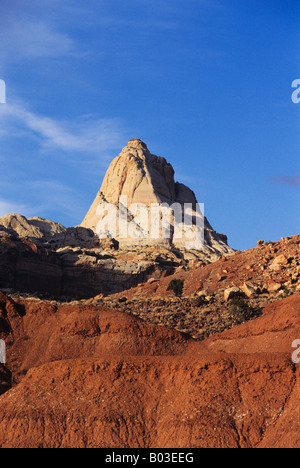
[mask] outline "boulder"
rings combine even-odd
[[[226,302],[227,302],[234,297],[242,295],[241,294],[241,290],[237,287],[233,287],[226,289],[224,292],[224,298]]]
[[[245,282],[241,288],[240,288],[242,292],[244,292],[247,297],[250,297],[256,294],[258,289],[255,285],[248,283]]]
[[[282,287],[281,283],[274,282],[270,282],[268,286],[268,292],[273,293],[274,293],[278,292],[281,288]]]
[[[284,266],[288,264],[288,260],[285,255],[282,254],[278,256],[273,260],[272,264],[275,265],[279,265]]]

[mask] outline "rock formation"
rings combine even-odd
[[[91,207],[83,221],[82,226],[93,230],[103,237],[116,237],[121,246],[170,245],[183,250],[201,250],[208,255],[214,253],[221,255],[233,252],[228,246],[226,236],[215,232],[201,212],[201,208],[197,203],[194,192],[184,185],[174,181],[174,168],[163,158],[151,154],[145,143],[138,139],[133,139],[112,162],[106,174],[101,187]],[[184,210],[184,205],[189,205],[190,210],[189,215],[190,219],[184,223],[184,215],[188,213],[188,209]],[[110,213],[116,220],[116,224],[111,220]]]
[[[0,231],[15,235],[21,238],[29,238],[33,240],[46,242],[57,239],[57,240],[61,240],[63,234],[65,234],[66,230],[61,224],[57,223],[37,217],[31,218],[27,218],[19,214],[14,214],[12,215],[6,215],[0,218]]]
[[[11,291],[11,290],[23,292],[40,294],[55,298],[88,298],[101,293],[108,294],[115,293],[134,286],[145,281],[154,275],[160,276],[166,268],[170,268],[154,258],[139,258],[125,255],[121,258],[112,254],[110,249],[106,250],[100,249],[90,249],[79,247],[63,247],[56,250],[44,246],[25,238],[21,239],[6,234],[0,238],[0,290]],[[178,262],[175,266],[179,266]]]
[[[164,158],[152,155],[145,144],[139,140],[131,140],[118,157],[111,163],[99,192],[81,226],[66,228],[58,223],[36,217],[28,219],[18,213],[0,217],[0,288],[47,294],[56,298],[60,297],[87,298],[101,293],[106,294],[116,293],[144,282],[153,277],[157,279],[163,274],[173,274],[178,267],[193,268],[197,264],[213,262],[224,255],[231,255],[235,252],[228,246],[226,236],[215,232],[198,208],[195,195],[189,188],[174,181],[174,169]],[[115,233],[105,227],[107,206],[112,207],[116,215],[117,224]],[[189,216],[184,218],[184,204],[189,204],[190,209]],[[104,221],[100,239],[97,230],[98,223]],[[126,236],[120,238],[120,225],[125,228]],[[181,234],[189,233],[188,242]],[[153,223],[153,205],[155,218]]]
[[[7,215],[0,219],[0,339],[6,343],[6,364],[0,363],[0,448],[58,447],[149,448],[186,448],[205,447],[260,448],[269,447],[299,448],[299,398],[300,368],[292,356],[295,340],[300,339],[300,235],[268,243],[260,241],[257,248],[235,253],[227,244],[226,236],[215,232],[197,208],[196,197],[190,189],[174,181],[174,169],[165,159],[152,155],[141,140],[131,140],[129,144],[111,164],[98,194],[82,225],[67,229],[57,223],[39,218],[26,218],[20,215]],[[107,206],[112,206],[119,218],[137,234],[145,233],[148,227],[132,208],[146,207],[148,216],[153,203],[166,207],[190,203],[192,215],[188,229],[193,233],[198,229],[197,220],[202,218],[204,243],[201,249],[189,248],[174,235],[182,223],[173,209],[173,217],[159,219],[159,234],[172,233],[168,239],[162,236],[151,239],[137,235],[124,241],[120,234],[120,224],[116,233],[103,229],[104,239],[98,238],[98,224],[105,219]],[[182,282],[182,295],[178,298],[168,286],[172,280]]]
[[[54,249],[61,248],[66,246],[75,247],[81,246],[90,247],[99,246],[94,234],[90,229],[86,229],[82,227],[66,228],[59,223],[37,217],[27,218],[19,214],[12,214],[10,215],[6,215],[0,218],[0,235],[7,234],[11,235],[20,239],[28,239],[40,245],[50,246]]]

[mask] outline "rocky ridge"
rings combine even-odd
[[[149,323],[168,326],[189,334],[196,339],[203,339],[213,334],[233,327],[246,321],[252,320],[260,316],[264,307],[271,303],[300,291],[300,255],[299,251],[300,235],[273,242],[262,243],[258,247],[242,252],[237,252],[232,256],[223,257],[216,262],[193,269],[178,268],[174,274],[158,279],[152,278],[146,283],[126,291],[107,297],[96,297],[88,302],[112,308],[118,308],[143,319]],[[171,280],[181,279],[184,285],[182,297],[176,297],[173,292],[167,290]]]

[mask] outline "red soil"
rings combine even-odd
[[[300,337],[300,293],[266,307],[262,317],[199,343],[171,329],[150,325],[123,313],[87,306],[60,306],[44,302],[22,301],[18,303],[0,294],[1,318],[6,327],[0,336],[6,340],[8,351],[8,367],[13,373],[15,385],[0,397],[0,447],[187,447],[300,447],[299,432],[300,366],[291,362],[292,341]],[[9,384],[9,375],[3,365],[0,369],[0,383]]]

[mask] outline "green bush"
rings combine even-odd
[[[169,284],[167,290],[168,291],[173,291],[176,297],[181,297],[183,292],[183,286],[184,284],[182,280],[178,279],[173,279]]]
[[[250,306],[244,298],[240,296],[235,296],[237,297],[232,298],[230,302],[229,311],[231,315],[235,317],[239,320],[242,321],[249,320],[255,313],[254,309]]]

